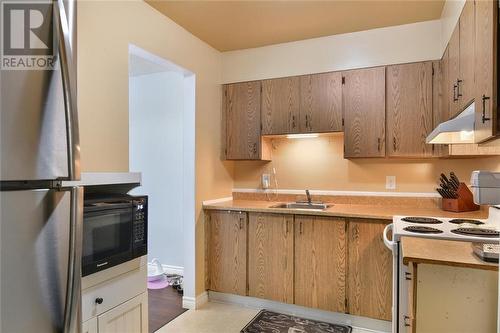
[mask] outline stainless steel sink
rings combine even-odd
[[[320,203],[314,202],[310,203],[306,202],[293,202],[291,203],[281,203],[276,205],[270,206],[270,208],[274,208],[295,209],[316,210],[324,210],[332,206],[331,204]]]

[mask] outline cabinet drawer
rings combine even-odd
[[[125,302],[146,291],[147,287],[146,283],[147,279],[147,266],[145,265],[140,267],[140,268],[118,276],[101,284],[89,288],[82,291],[82,321],[86,321],[93,317],[97,316],[102,313]],[[103,299],[99,305],[96,301],[98,299]]]

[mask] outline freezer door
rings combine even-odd
[[[52,18],[53,29],[42,30],[38,33],[53,34],[57,36],[59,53],[55,70],[0,70],[0,181],[69,179],[79,180],[79,151],[78,120],[76,108],[76,63],[70,46],[73,34],[71,30],[77,28],[74,23],[76,6],[74,2],[64,2],[60,1],[45,11],[52,13],[46,17]]]
[[[80,267],[74,267],[70,257],[74,254],[71,244],[81,246],[76,235],[79,231],[71,221],[71,214],[82,214],[82,209],[72,210],[71,205],[79,205],[78,198],[82,191],[33,190],[35,191],[0,191],[0,329],[1,333],[30,332],[48,333],[57,332],[77,332],[79,302],[70,304],[80,297]],[[76,264],[80,266],[82,262],[77,260]],[[79,275],[73,277],[72,272]]]

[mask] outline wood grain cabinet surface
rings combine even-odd
[[[498,128],[500,128],[499,121],[497,114],[497,53],[497,39],[498,1],[476,1],[475,6],[475,76],[475,84],[476,88],[475,93],[475,110],[476,114],[475,121],[475,139],[477,143],[491,138],[497,135]]]
[[[383,230],[386,224],[391,222],[382,220],[349,219],[348,228],[348,276],[347,285],[348,313],[350,314],[385,320],[391,320],[392,298],[392,253],[385,247],[382,237]]]
[[[295,304],[330,311],[344,313],[346,309],[346,271],[347,257],[346,222],[344,218],[339,218],[312,216],[295,216]]]
[[[295,133],[299,133],[299,110],[300,106],[299,102],[300,96],[299,88],[300,77],[287,77],[285,78],[271,79],[262,81],[262,104],[261,109],[262,135],[274,135]]]
[[[344,73],[345,82],[343,86],[344,140],[344,155],[346,158],[363,157],[385,157],[385,67],[374,68],[348,71]]]
[[[459,110],[462,110],[474,100],[475,94],[475,0],[468,0],[465,4],[460,17],[459,22],[460,31],[459,36],[459,75],[457,85],[457,93],[459,100]]]
[[[246,295],[247,280],[246,279],[247,252],[247,215],[243,212],[219,211],[212,211],[209,215],[207,229],[207,253],[208,289],[215,291],[240,295]]]
[[[433,110],[432,103],[433,71],[432,62],[420,62],[408,64],[388,66],[386,78],[386,92],[387,96],[386,100],[387,134],[387,155],[391,157],[431,157],[433,153],[432,145],[426,143],[426,138],[433,128]]]
[[[331,72],[301,76],[300,79],[300,132],[305,133],[309,132],[316,133],[342,131],[342,76],[341,72]]]
[[[261,132],[260,128],[261,122],[261,81],[253,81],[251,82],[229,84],[224,86],[224,99],[223,104],[226,123],[225,130],[226,139],[225,154],[225,159],[236,160],[254,160],[267,159],[266,152],[262,145]]]
[[[249,213],[248,248],[248,295],[254,297],[262,298],[287,303],[293,303],[294,299],[294,230],[293,215],[258,213]]]
[[[460,60],[460,50],[459,46],[460,40],[460,32],[459,25],[458,23],[454,30],[448,45],[448,79],[447,86],[450,93],[450,114],[449,118],[456,116],[460,111],[460,100],[458,94],[458,83],[460,72],[459,74],[460,66],[459,68]]]

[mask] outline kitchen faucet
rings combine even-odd
[[[309,190],[305,189],[307,190],[305,190],[308,204],[311,205],[312,203],[311,195],[310,194]]]

